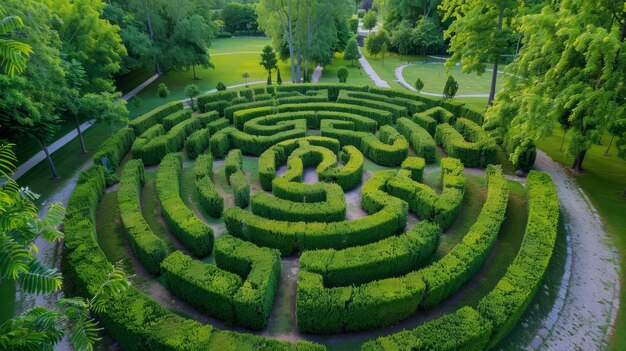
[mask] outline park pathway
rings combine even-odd
[[[314,83],[318,83],[320,78],[321,78],[323,71],[323,67],[322,67],[318,65],[314,70],[311,78],[311,82]]]
[[[359,60],[360,63],[363,68],[368,75],[374,82],[377,86],[386,88],[390,88],[389,84],[378,75],[375,71],[371,65],[367,60],[362,53],[361,48],[360,46],[359,49],[359,53],[361,53],[361,57]]]

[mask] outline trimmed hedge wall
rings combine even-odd
[[[161,208],[162,215],[171,231],[195,256],[204,257],[210,254],[213,248],[214,233],[210,227],[195,216],[194,212],[189,209],[181,199],[179,190],[182,170],[182,156],[179,152],[166,155],[163,159],[157,173],[156,185]]]
[[[140,201],[141,195],[141,191],[144,181],[144,168],[143,163],[139,160],[130,160],[126,164],[120,178],[120,185],[117,193],[117,197],[121,219],[133,251],[137,256],[144,267],[152,274],[159,274],[161,261],[168,255],[166,244],[160,238],[155,235],[142,214]]]
[[[492,324],[471,307],[463,307],[457,310],[425,323],[411,330],[406,330],[369,341],[362,345],[361,351],[409,350],[466,351],[482,351],[486,349]]]
[[[333,113],[337,112],[354,114],[369,118],[377,122],[379,126],[393,123],[393,118],[392,113],[384,110],[356,105],[337,103],[306,103],[304,104],[293,104],[279,105],[277,108],[279,113],[286,112],[311,111],[316,111],[320,112],[324,111]]]
[[[228,154],[225,159],[224,164],[225,177],[228,181],[231,175],[242,169],[243,161],[243,157],[240,149],[232,149]]]
[[[435,138],[436,142],[445,150],[448,156],[457,158],[461,160],[466,167],[485,167],[490,164],[495,164],[496,160],[497,146],[494,139],[489,136],[480,126],[464,118],[460,118],[456,124],[456,128],[446,123],[438,125]]]
[[[461,242],[457,245],[443,258],[418,272],[419,276],[423,279],[427,286],[426,296],[420,305],[426,309],[431,309],[453,294],[464,284],[471,279],[482,266],[489,254],[499,232],[500,226],[504,220],[508,199],[508,184],[499,168],[491,166],[487,168],[488,192],[487,199],[476,221],[471,227]]]
[[[327,182],[333,182],[338,184],[343,191],[349,191],[361,185],[362,179],[364,156],[355,146],[347,145],[342,148],[341,159],[344,165],[341,167],[332,167],[319,174],[320,180]]]
[[[377,123],[372,119],[351,113],[320,111],[303,111],[299,112],[290,112],[280,113],[273,115],[268,115],[254,118],[245,122],[243,129],[246,133],[257,135],[271,135],[274,133],[286,130],[291,129],[290,125],[285,122],[300,119],[306,119],[307,129],[320,129],[320,124],[322,120],[327,119],[349,121],[354,122],[355,130],[359,131],[375,133],[377,129]]]
[[[201,129],[194,132],[186,139],[184,145],[185,151],[189,159],[195,159],[201,154],[209,147],[210,133],[207,127],[206,129]]]
[[[241,170],[237,170],[236,172],[231,175],[228,179],[233,189],[235,205],[245,209],[249,205],[250,201],[250,186],[246,177]]]
[[[190,109],[184,109],[179,111],[178,111],[167,116],[163,119],[162,123],[166,131],[168,131],[173,127],[178,124],[188,119],[190,119],[192,114]]]
[[[406,170],[410,172],[410,178],[417,182],[421,182],[423,178],[423,174],[426,162],[423,158],[419,157],[407,157],[401,165],[401,169]],[[445,160],[444,164],[448,164],[449,162]],[[461,176],[460,173],[456,175]],[[461,171],[462,174],[462,168]]]
[[[431,136],[435,136],[437,125],[444,123],[454,124],[456,120],[456,116],[452,113],[445,109],[441,107],[434,107],[419,113],[415,113],[413,116],[413,121],[426,130]]]
[[[165,135],[159,135],[162,129],[157,126],[153,127],[136,140],[132,147],[133,157],[142,159],[145,165],[156,165],[169,153],[178,152],[184,145],[185,138],[201,127],[201,123],[199,119],[195,118],[191,118],[183,121],[175,126]]]
[[[441,160],[442,168],[440,175],[440,180],[443,185],[443,192],[439,195],[428,186],[412,179],[414,172],[407,170],[402,170],[394,177],[390,179],[386,185],[386,189],[388,193],[401,199],[408,202],[410,211],[414,213],[422,220],[430,220],[437,224],[444,229],[448,228],[457,217],[464,195],[464,181],[463,166],[457,159],[445,158]]]
[[[427,163],[431,163],[435,162],[437,153],[436,148],[436,144],[432,136],[423,128],[414,122],[407,118],[399,118],[397,121],[397,129],[409,142],[417,155],[423,157]]]
[[[204,105],[204,107],[199,109],[202,111],[212,112],[216,112],[220,115],[224,115],[224,113],[225,109],[231,106],[231,105],[230,101],[221,100],[219,101],[211,102]]]
[[[141,116],[129,121],[129,125],[134,131],[136,136],[141,135],[151,127],[162,122],[165,117],[171,114],[183,109],[183,103],[179,101],[175,102],[172,102],[161,106]]]
[[[281,274],[280,254],[278,250],[259,247],[251,243],[246,242],[229,235],[224,235],[216,242],[215,253],[216,264],[221,268],[232,272],[246,279],[233,298],[235,315],[237,324],[252,329],[261,329],[266,325],[271,313],[279,283]]]
[[[297,249],[306,250],[310,249],[341,248],[371,243],[403,231],[406,226],[408,206],[404,202],[386,195],[381,195],[381,202],[386,202],[376,213],[355,220],[325,223],[317,222],[292,222],[273,220],[261,217],[236,207],[225,209],[223,217],[228,231],[233,235],[261,246],[279,249],[283,255],[290,255]]]
[[[368,91],[369,87],[366,85],[355,85],[339,83],[305,83],[303,84],[296,84],[280,85],[276,88],[277,92],[298,92],[302,94],[306,94],[310,91],[323,90],[328,90],[329,101],[335,101],[337,98],[341,90],[360,91]]]
[[[494,289],[480,301],[477,308],[481,315],[493,323],[493,331],[491,338],[490,347],[494,346],[514,328],[535,295],[543,279],[553,253],[558,229],[559,213],[558,196],[556,188],[549,174],[531,171],[528,176],[526,181],[528,205],[528,219],[523,241],[518,254]]]
[[[391,113],[394,121],[398,118],[407,116],[407,109],[406,107],[378,100],[379,101],[373,100],[369,97],[359,98],[352,96],[349,91],[341,91],[337,99],[337,103],[352,104],[352,105],[361,106],[387,111]]]
[[[210,103],[221,101],[226,101],[230,102],[230,101],[238,96],[237,91],[233,90],[225,90],[218,92],[214,93],[210,93],[198,96],[196,102],[197,100],[197,105],[202,113],[209,111],[205,109],[206,105]]]
[[[233,297],[243,284],[242,278],[236,274],[223,270],[214,265],[195,260],[177,250],[168,256],[161,264],[164,285],[177,296],[205,313],[231,324],[235,324],[235,314]]]
[[[94,163],[104,166],[106,162],[115,170],[117,169],[126,155],[130,150],[135,138],[135,134],[132,128],[122,128],[115,133],[103,142],[102,144],[94,154]],[[103,162],[104,158],[108,161]]]
[[[393,236],[368,245],[352,247],[341,250],[328,249],[303,252],[300,257],[300,268],[312,272],[319,274],[323,277],[324,286],[333,287],[363,284],[371,281],[403,275],[417,268],[430,258],[431,254],[436,250],[441,230],[437,225],[424,221],[415,225],[408,231],[398,236]]]
[[[220,218],[224,207],[224,200],[215,187],[212,178],[213,171],[212,173],[213,164],[211,154],[203,154],[198,157],[193,171],[195,176],[195,182],[200,206],[210,215],[215,218]]]
[[[215,134],[210,138],[210,147],[212,155],[218,158],[223,158],[231,148],[241,149],[242,153],[256,156],[260,155],[275,144],[282,141],[306,136],[306,127],[304,124],[296,129],[282,132],[269,136],[258,136],[247,134],[232,127],[226,128]]]
[[[236,122],[235,115],[240,111],[244,111],[253,109],[257,109],[265,107],[272,109],[275,103],[274,100],[260,100],[262,101],[257,101],[238,105],[230,106],[224,109],[224,117],[228,119],[230,123],[234,123],[237,128],[241,129]]]

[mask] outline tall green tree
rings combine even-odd
[[[350,60],[352,64],[353,67],[354,65],[354,61],[360,59],[361,55],[358,48],[358,44],[356,40],[357,39],[352,38],[348,43],[344,52],[344,59],[346,60]]]
[[[370,10],[365,15],[363,19],[363,28],[367,29],[371,31],[376,25],[378,21],[378,14],[376,11]]]
[[[99,94],[89,93],[81,97],[80,104],[79,113],[84,116],[89,116],[95,119],[97,123],[105,123],[109,124],[110,133],[115,125],[124,125],[127,123],[129,113],[126,107],[127,103],[126,101],[122,99],[121,93],[112,93],[104,92]]]
[[[196,72],[196,66],[200,66],[204,68],[214,68],[215,66],[211,63],[208,51],[211,44],[211,40],[214,36],[213,28],[201,15],[192,15],[191,17],[182,19],[175,27],[170,40],[169,55],[171,65],[179,69],[183,69],[188,70],[192,68],[194,80],[198,79]]]
[[[0,69],[11,77],[16,73],[20,74],[24,71],[29,57],[32,52],[30,45],[21,42],[17,40],[3,38],[7,35],[23,28],[23,22],[19,16],[11,16],[3,17],[6,15],[3,9],[0,6]]]
[[[444,0],[440,6],[444,13],[443,20],[453,19],[452,23],[445,32],[445,37],[451,41],[449,51],[452,55],[446,62],[446,66],[449,70],[460,62],[464,73],[476,72],[480,75],[485,72],[487,62],[493,62],[493,72],[488,102],[490,106],[495,98],[498,67],[502,55],[508,51],[516,38],[510,25],[516,14],[521,1],[517,0],[494,0],[480,1]]]
[[[626,7],[611,0],[583,0],[577,1],[565,0],[553,5],[545,6],[540,13],[527,15],[521,19],[521,32],[524,39],[518,57],[507,69],[508,74],[503,90],[487,113],[488,123],[502,127],[511,137],[519,136],[530,141],[549,135],[557,123],[563,118],[572,136],[567,147],[568,153],[574,156],[573,169],[580,172],[588,149],[607,129],[617,117],[626,115],[625,91],[626,71]],[[511,158],[515,159],[523,151],[521,147],[517,147]]]
[[[410,43],[417,53],[424,55],[429,54],[443,52],[444,44],[444,39],[443,32],[436,20],[426,17],[417,21],[416,25],[411,34]]]
[[[391,39],[392,47],[395,48],[400,55],[400,59],[402,62],[402,56],[411,53],[413,48],[412,45],[412,29],[405,25],[401,25],[397,31],[393,32],[393,35]]]
[[[390,40],[388,34],[384,29],[381,29],[376,32],[373,32],[368,35],[365,42],[365,47],[368,52],[376,57],[380,53],[384,44],[388,48],[390,44]]]
[[[277,68],[278,61],[276,57],[276,54],[271,46],[269,44],[262,49],[260,65],[264,67],[264,68],[268,73],[268,77],[267,84],[270,85],[272,84],[271,75],[272,70]]]

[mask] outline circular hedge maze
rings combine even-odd
[[[117,170],[120,180],[114,205],[131,257],[154,279],[180,301],[224,328],[219,329],[167,309],[136,286],[113,298],[98,316],[106,331],[126,350],[323,350],[325,344],[316,342],[315,335],[381,330],[434,310],[459,293],[488,264],[507,214],[511,186],[496,163],[497,143],[482,126],[482,116],[455,103],[430,99],[407,92],[363,86],[324,84],[296,84],[219,92],[198,97],[199,113],[194,114],[180,102],[168,104],[134,120],[107,140],[94,157],[94,166],[82,173],[66,210],[64,258],[65,277],[74,293],[90,297],[101,286],[113,268],[99,245],[98,218],[104,207],[100,202],[107,189],[106,168]],[[548,174],[531,171],[526,181],[524,205],[524,224],[515,230],[519,243],[493,286],[473,303],[450,308],[408,328],[375,334],[359,343],[362,350],[481,350],[493,347],[513,329],[536,293],[550,261],[555,244],[559,214],[556,190]],[[280,318],[294,325],[298,337],[274,338],[266,331]],[[284,282],[293,279],[292,301],[277,301]],[[464,168],[485,168],[484,176],[469,175]],[[296,272],[284,271],[286,259],[296,263]],[[469,207],[466,200],[469,196],[482,198]],[[287,317],[273,311],[287,306]],[[447,240],[456,227],[456,240]]]

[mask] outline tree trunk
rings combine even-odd
[[[309,5],[309,0],[306,0],[305,7],[306,5],[306,9],[307,31],[307,44],[305,50],[305,71],[308,76],[309,64],[309,49],[311,45],[311,26],[310,22]]]
[[[563,135],[561,143],[559,150],[561,153],[563,150],[563,146],[567,131],[565,129],[563,132]]]
[[[497,80],[498,68],[499,57],[499,53],[498,51],[497,55],[494,60],[493,72],[490,91],[488,101],[488,106],[492,105],[495,98],[496,84]],[[500,12],[498,24],[498,31],[502,31],[502,26],[504,14],[504,7],[500,7]]]
[[[195,64],[193,64],[192,67],[194,78],[194,80],[198,80],[196,73],[195,66]]]
[[[83,154],[87,153],[81,129],[80,128],[80,123],[77,116],[75,114],[74,119],[76,126],[76,128],[78,135],[81,147],[81,151]]]
[[[578,153],[575,158],[574,162],[571,168],[577,172],[581,172],[583,171],[583,167],[582,167],[585,156],[587,151],[586,150]]]
[[[609,144],[605,152],[604,151],[604,156],[609,156],[609,152],[612,145],[612,143],[614,139],[615,136],[613,134],[610,140]]]
[[[150,14],[148,12],[147,19],[147,24],[151,41],[154,43],[154,32],[152,27],[151,18]],[[155,54],[154,58],[156,66],[156,72],[159,76],[162,74],[159,62],[157,57]]]
[[[268,78],[267,85],[271,85],[272,84],[271,73],[271,69],[269,69],[268,72]]]
[[[53,178],[59,178],[58,174],[50,155],[46,142],[43,140],[39,140],[40,145],[45,154],[52,172],[53,174]]]
[[[295,63],[293,41],[293,33],[292,0],[289,0],[288,5],[288,15],[287,17],[289,30],[288,31],[288,42],[290,54],[290,66],[292,77],[292,83],[295,83],[296,74],[295,69]]]

